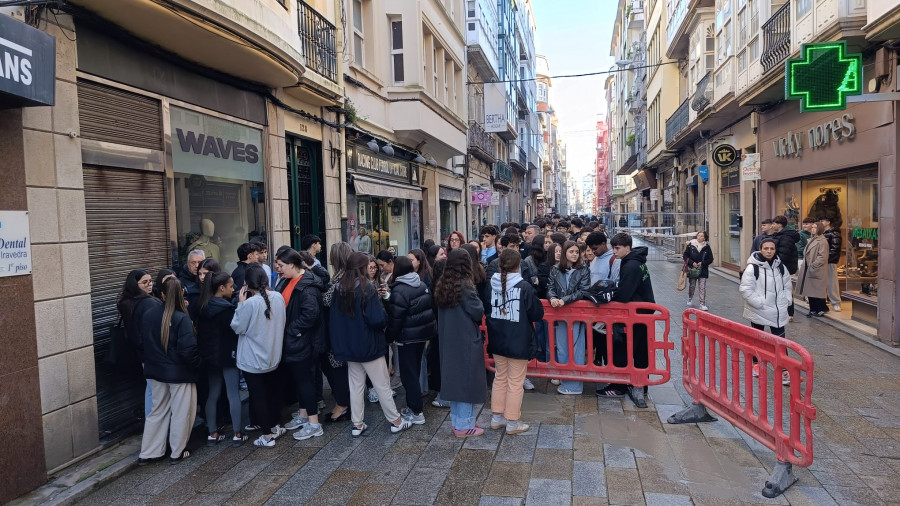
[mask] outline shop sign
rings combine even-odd
[[[722,144],[713,149],[712,157],[715,164],[720,167],[728,167],[735,163],[738,155],[736,149],[729,144]]]
[[[491,205],[492,196],[492,192],[488,190],[483,190],[479,191],[472,191],[470,194],[471,204],[479,206],[486,206]]]
[[[32,264],[30,246],[30,233],[28,215],[28,211],[0,211],[0,277],[5,277],[32,274]]]
[[[172,132],[172,153],[175,172],[180,172],[205,176],[252,181],[264,181],[261,152],[262,140],[261,130],[199,112],[172,106],[170,110],[170,120]]]
[[[461,190],[443,186],[439,186],[439,199],[457,202],[461,202],[462,198],[462,194]]]
[[[801,101],[801,112],[833,110],[842,110],[846,108],[847,95],[862,95],[862,53],[848,54],[846,40],[829,42],[802,44],[799,58],[787,59],[785,66],[785,99],[789,100],[796,99]]]
[[[485,132],[491,133],[498,132],[503,132],[507,130],[508,121],[505,83],[485,83],[484,88]]]
[[[805,136],[800,132],[789,132],[773,141],[774,148],[776,157],[801,157],[805,137],[807,145],[812,149],[823,149],[831,144],[831,140],[840,143],[855,136],[856,129],[853,123],[854,117],[848,113],[840,117],[808,129]]]
[[[704,181],[708,181],[709,177],[709,168],[707,165],[703,165],[698,167],[698,171],[700,178],[704,180]]]
[[[355,169],[366,172],[374,173],[383,176],[387,176],[392,179],[409,182],[410,178],[410,172],[409,163],[389,159],[375,154],[365,149],[355,149]]]
[[[56,63],[55,38],[40,30],[0,13],[0,104],[18,106],[37,106],[42,105],[53,106],[55,102],[55,75]]]
[[[761,178],[760,157],[758,153],[749,153],[742,156],[740,168],[741,172],[741,181],[751,181],[760,180]]]
[[[650,200],[653,201],[658,201],[659,199],[659,190],[657,189],[650,189],[649,196]]]
[[[860,240],[856,246],[860,248],[873,248],[874,244],[873,243],[878,241],[878,228],[873,228],[853,227],[851,234],[852,239]],[[869,242],[862,242],[867,241]]]
[[[500,202],[500,192],[492,192],[491,195],[491,205],[494,206],[499,206]]]

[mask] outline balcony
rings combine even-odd
[[[523,172],[527,171],[527,151],[521,147],[518,143],[512,142],[509,145],[509,160],[511,165],[515,168]]]
[[[711,104],[713,96],[713,89],[710,85],[710,83],[712,72],[708,71],[698,83],[691,102],[691,107],[695,112],[700,113]],[[668,131],[668,123],[667,125],[667,133]]]
[[[301,46],[300,50],[303,62],[306,67],[333,82],[337,83],[337,62],[335,37],[336,27],[302,0],[297,0],[298,28]]]
[[[468,151],[474,156],[488,163],[494,163],[496,160],[495,149],[495,143],[493,135],[484,131],[484,129],[478,122],[471,121],[469,125],[468,134]]]
[[[790,36],[791,26],[791,3],[789,0],[771,16],[762,26],[763,38],[763,48],[760,59],[761,64],[764,72],[767,72],[785,60],[791,54],[791,40]]]
[[[541,158],[537,150],[531,147],[529,149],[528,158],[529,170],[535,170],[540,171],[542,167],[542,163]]]
[[[496,161],[492,173],[492,179],[495,186],[502,186],[508,189],[512,187],[512,170],[511,166],[501,161]]]
[[[666,121],[666,144],[668,145],[672,143],[680,134],[686,130],[689,124],[689,118],[690,114],[689,105],[689,100],[685,99],[675,112]]]

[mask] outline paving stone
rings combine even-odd
[[[456,437],[454,441],[440,441],[430,443],[420,457],[416,467],[421,468],[444,469],[448,469],[452,466],[455,459],[463,444],[462,440]]]
[[[292,476],[304,466],[314,454],[316,450],[315,448],[298,448],[294,447],[283,453],[262,470],[260,474],[267,475],[281,475]]]
[[[719,421],[697,424],[703,434],[708,438],[718,438],[741,439],[740,432],[729,423],[722,419],[717,420]]]
[[[646,492],[661,494],[690,494],[690,489],[678,462],[670,455],[666,459],[648,458],[635,458],[641,481],[642,489]]]
[[[505,462],[494,461],[491,470],[483,490],[483,494],[487,495],[524,498],[526,496],[529,485],[531,463]]]
[[[265,460],[245,460],[238,463],[232,468],[204,489],[201,491],[204,493],[234,493],[241,489],[244,485],[252,480],[265,468],[271,463]]]
[[[608,506],[608,501],[604,498],[594,497],[576,496],[572,496],[572,506]]]
[[[414,455],[395,453],[388,453],[383,457],[375,468],[371,473],[367,481],[369,483],[396,484],[398,486],[403,483],[409,473],[415,465],[419,458],[419,455]]]
[[[310,504],[321,505],[326,505],[343,506],[347,504],[355,493],[359,486],[365,481],[369,474],[367,471],[345,470],[340,469],[333,472],[326,481],[315,493],[308,501]]]
[[[647,506],[692,506],[693,504],[690,496],[682,495],[668,494],[645,492],[645,501]]]
[[[536,434],[533,429],[527,433],[503,437],[495,457],[495,461],[512,462],[531,462],[538,438],[537,432]]]
[[[594,395],[584,395],[575,397],[575,414],[585,414],[598,413],[598,398]],[[594,391],[589,385],[585,385],[585,393],[593,393]]]
[[[900,502],[900,483],[897,476],[872,476],[860,475],[861,479],[873,490],[877,493],[880,498],[889,502]]]
[[[496,430],[490,429],[489,419],[488,415],[488,422],[483,425],[479,423],[479,426],[484,428],[485,431],[483,435],[478,437],[466,438],[463,444],[463,449],[476,450],[483,450],[496,451],[499,447],[501,441],[505,434],[505,430]],[[539,430],[539,424],[533,425],[529,423],[531,427],[528,432],[523,434],[529,434]]]
[[[171,503],[175,502],[180,503],[186,498],[194,495],[216,481],[220,476],[219,474],[195,472],[188,475],[178,481],[160,493],[156,495],[152,502],[160,504]]]
[[[524,498],[514,497],[483,496],[483,494],[478,504],[480,506],[522,506],[524,503]]]
[[[636,469],[636,465],[632,451],[630,448],[608,444],[603,444],[606,468],[625,468]]]
[[[605,472],[608,497],[610,504],[644,505],[645,503],[637,469],[611,468],[607,468]]]
[[[681,403],[681,399],[675,387],[670,384],[666,384],[664,385],[657,385],[649,386],[648,391],[649,398],[653,401],[654,404],[660,404],[677,405]]]
[[[385,506],[391,504],[394,496],[400,485],[393,484],[375,483],[363,483],[357,489],[348,502],[348,506]]]
[[[573,448],[573,425],[557,425],[541,424],[537,444],[537,448],[569,450]]]
[[[414,505],[429,505],[434,502],[445,480],[448,469],[425,469],[415,468],[409,474],[394,497],[393,504]]]
[[[230,493],[200,493],[191,497],[186,501],[182,503],[185,506],[216,506],[222,504],[230,498],[232,494]]]
[[[573,494],[576,496],[581,496],[603,498],[607,496],[605,472],[605,468],[601,462],[576,461],[573,464],[572,482]]]
[[[490,471],[494,456],[494,452],[483,450],[473,450],[461,449],[456,457],[447,476],[447,480],[464,480],[482,482],[487,480]]]
[[[837,504],[825,488],[819,487],[811,487],[801,486],[799,483],[792,486],[784,493],[784,497],[790,502],[791,506],[828,506]]]
[[[571,504],[572,488],[572,483],[568,480],[531,479],[529,485],[525,502],[526,506],[532,505],[537,506],[567,506]]]
[[[574,438],[574,459],[580,461],[589,461],[604,462],[603,443],[597,436],[576,436]]]
[[[434,503],[436,505],[447,506],[470,505],[476,505],[480,502],[483,482],[463,480],[452,480],[448,478],[444,483]]]
[[[877,438],[870,438],[858,437],[857,439],[864,445],[866,446],[870,454],[879,457],[893,459],[900,459],[900,442],[893,439]]]
[[[823,486],[860,487],[864,487],[865,483],[854,473],[839,459],[814,459],[809,468],[809,470]]]
[[[885,504],[875,491],[867,487],[845,487],[828,484],[823,484],[824,488],[834,499],[839,505],[857,505],[876,506]]]
[[[738,465],[744,467],[760,467],[759,459],[755,456],[747,444],[741,438],[737,439],[725,438],[715,438],[711,437],[706,439],[709,444],[717,454],[732,461]]]
[[[237,506],[262,504],[272,496],[289,478],[289,476],[279,475],[270,475],[260,474],[241,488],[237,493],[230,497],[225,504]]]
[[[288,496],[302,503],[309,499],[316,491],[340,465],[340,461],[334,460],[323,459],[321,460],[311,460],[305,465],[284,484],[270,499],[270,501],[283,499],[278,496]]]
[[[349,430],[337,435],[314,455],[313,459],[320,460],[324,459],[342,461],[349,457],[363,441],[364,437],[352,438]],[[370,427],[369,431],[376,430]],[[310,438],[314,440],[319,438]],[[300,441],[301,444],[306,441]]]
[[[539,448],[535,450],[531,473],[531,478],[563,480],[572,480],[573,450],[560,450]]]

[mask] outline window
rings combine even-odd
[[[404,76],[403,43],[402,20],[391,21],[391,37],[392,43],[391,48],[391,52],[393,72],[393,79],[394,83],[404,83]]]
[[[747,51],[741,51],[738,56],[738,73],[745,71],[747,66]]]
[[[812,4],[812,0],[796,0],[796,18],[799,19],[807,14],[811,9]]]
[[[718,56],[717,63],[720,64],[724,62],[727,58],[733,54],[732,51],[731,22],[726,22],[722,30],[718,35]]]
[[[750,25],[749,36],[750,38],[754,37],[759,29],[759,0],[749,0],[749,11]]]
[[[476,17],[476,4],[475,0],[468,0],[467,3],[467,17],[471,19]]]
[[[364,16],[362,0],[353,0],[353,40],[354,62],[363,67],[365,63],[364,54],[365,50],[364,35],[364,24],[363,22]]]
[[[756,61],[759,57],[759,39],[757,38],[750,42],[748,50],[748,58],[750,62]]]
[[[660,119],[659,96],[657,96],[652,101],[648,109],[648,147],[655,145],[661,139],[660,130]]]
[[[737,46],[742,49],[746,44],[748,36],[747,32],[749,27],[748,18],[748,11],[745,9],[738,14],[738,31]]]

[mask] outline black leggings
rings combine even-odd
[[[315,378],[317,373],[317,360],[313,356],[305,360],[296,362],[290,362],[286,364],[290,371],[295,386],[300,408],[307,410],[307,416],[315,416],[318,414],[316,386]]]
[[[828,308],[824,297],[820,298],[816,297],[808,297],[809,303],[809,308],[810,312],[827,312]]]
[[[441,369],[439,347],[439,337],[436,335],[430,340],[428,352],[426,359],[426,363],[428,370],[428,385],[429,389],[435,392],[441,392]]]
[[[270,372],[259,374],[244,371],[245,380],[247,384],[250,397],[254,401],[250,403],[251,417],[253,423],[260,426],[264,434],[270,434],[272,427],[278,425],[281,405],[281,390],[278,369]]]
[[[786,337],[786,327],[777,327],[769,326],[770,331],[769,333],[776,336],[784,338]],[[765,331],[765,325],[755,323],[751,322],[751,327],[758,330]],[[754,356],[752,360],[754,364],[757,363],[758,359]]]
[[[319,365],[321,370],[327,378],[329,384],[336,404],[345,407],[350,407],[350,397],[348,377],[348,372],[346,363],[337,368],[333,368],[327,354],[320,356]]]
[[[425,343],[412,343],[410,344],[398,345],[399,363],[400,375],[402,384],[405,390],[407,405],[412,412],[416,414],[422,413],[423,407],[422,395],[420,381],[421,364]]]

